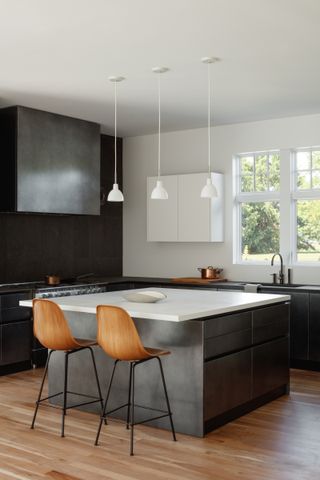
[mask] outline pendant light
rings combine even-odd
[[[158,75],[158,171],[156,185],[151,194],[151,199],[162,200],[168,200],[168,194],[166,190],[163,185],[161,178],[161,88],[160,75],[168,71],[169,69],[165,67],[155,67],[151,70]]]
[[[211,64],[215,63],[219,59],[212,57],[205,57],[201,59],[202,63],[207,64],[208,66],[208,106],[207,110],[208,120],[208,176],[206,184],[201,191],[201,198],[213,198],[218,196],[216,187],[212,184],[211,171]]]
[[[122,193],[117,182],[117,84],[125,79],[124,77],[120,76],[110,76],[108,80],[114,83],[114,153],[114,182],[112,190],[109,192],[107,200],[110,202],[123,202],[124,198]]]

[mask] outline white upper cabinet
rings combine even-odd
[[[200,197],[201,191],[206,182],[208,174],[204,173],[197,174],[187,174],[161,177],[168,192],[169,200],[151,200],[150,197],[152,189],[156,183],[156,178],[148,178],[148,241],[209,242],[222,242],[224,239],[223,235],[224,225],[224,199],[223,174],[216,173],[212,173],[212,180],[218,192],[218,197],[211,199],[205,199]]]
[[[147,206],[147,240],[163,242],[168,241],[178,241],[177,216],[178,201],[177,197],[178,191],[178,176],[162,176],[161,179],[168,193],[168,200],[151,200],[151,193],[156,184],[157,177],[148,177],[147,192],[148,197]]]
[[[198,174],[191,174],[179,175],[178,180],[178,234],[179,241],[191,242],[210,241],[210,200],[201,198],[200,193],[209,175],[200,173]]]

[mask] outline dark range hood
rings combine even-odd
[[[0,212],[7,212],[100,215],[100,126],[95,123],[19,106],[0,109]]]

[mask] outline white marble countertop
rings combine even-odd
[[[118,306],[123,308],[133,317],[177,322],[212,316],[286,301],[291,300],[289,295],[268,294],[221,291],[209,291],[190,289],[153,288],[149,288],[92,294],[51,298],[50,300],[55,302],[65,311],[85,313],[92,314],[96,314],[96,306],[101,304]],[[122,296],[123,292],[144,291],[146,290],[155,290],[163,292],[167,298],[156,303],[134,303],[126,301]],[[32,306],[32,300],[22,300],[19,305],[30,307]]]

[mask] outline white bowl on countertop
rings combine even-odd
[[[154,303],[164,299],[168,297],[163,293],[159,291],[155,291],[147,290],[145,291],[133,292],[129,292],[122,295],[124,299],[130,302],[141,303]]]

